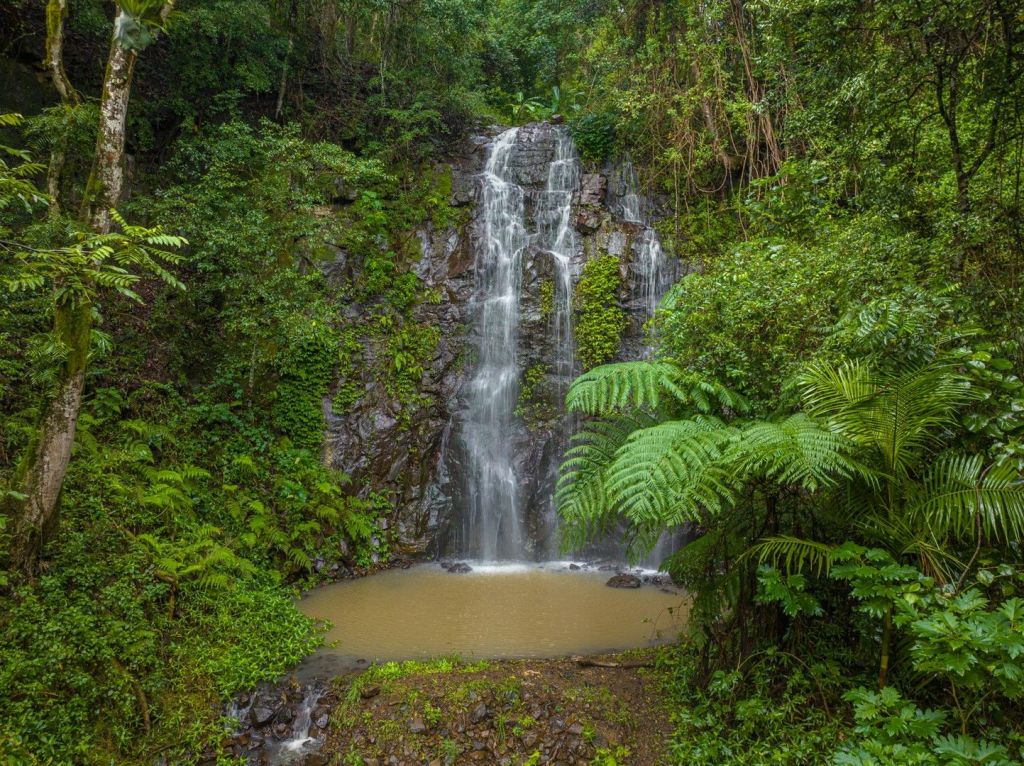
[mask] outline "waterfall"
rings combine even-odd
[[[629,223],[643,223],[641,208],[641,200],[638,193],[639,187],[638,174],[632,162],[627,158],[623,162],[620,168],[621,180],[623,187],[621,202],[621,211],[622,219]]]
[[[622,187],[621,214],[624,221],[638,225],[642,227],[634,246],[634,272],[637,276],[634,289],[640,300],[644,322],[653,317],[658,305],[671,285],[673,278],[658,234],[644,208],[644,199],[640,196],[638,174],[632,162],[627,158],[620,167]],[[680,547],[685,538],[685,530],[667,530],[662,534],[652,550],[642,564],[649,567],[658,567],[665,558]],[[650,347],[645,347],[643,356],[649,356],[654,350]]]
[[[668,272],[666,260],[658,233],[651,224],[644,208],[644,200],[639,193],[639,181],[637,171],[631,161],[627,158],[620,167],[620,177],[622,185],[621,214],[624,221],[642,226],[635,248],[634,270],[638,277],[636,286],[645,311],[645,321],[653,316],[658,304],[671,284],[671,276]]]
[[[480,340],[476,373],[471,382],[464,435],[468,459],[468,507],[464,522],[464,552],[485,560],[520,557],[524,545],[518,487],[511,436],[518,390],[517,346],[522,255],[527,242],[524,220],[524,192],[512,179],[510,163],[519,129],[511,129],[501,134],[494,143],[483,174],[481,209],[482,235],[477,251],[476,270]]]
[[[579,247],[577,235],[571,224],[572,201],[580,181],[580,166],[571,134],[564,128],[557,132],[554,158],[549,168],[547,183],[537,211],[539,245],[552,256],[555,269],[555,280],[552,310],[553,335],[555,342],[555,353],[553,361],[553,371],[558,379],[560,399],[564,397],[565,390],[574,375],[575,363],[575,346],[573,337],[572,316],[573,259]]]
[[[646,312],[646,319],[653,317],[659,302],[669,287],[665,279],[665,258],[660,239],[655,228],[646,225],[640,237],[636,263],[637,269],[640,275],[640,293]]]
[[[554,286],[552,298],[551,334],[554,341],[551,371],[556,383],[555,395],[560,406],[577,371],[572,313],[574,274],[573,262],[580,248],[579,238],[572,224],[572,205],[574,196],[580,187],[581,169],[578,155],[571,135],[567,129],[559,128],[556,135],[554,157],[549,167],[546,186],[537,208],[537,245],[551,256],[554,269]],[[557,481],[559,465],[574,425],[574,417],[562,410],[560,421],[551,435],[554,457],[549,463],[548,490],[542,523],[551,533],[556,529],[558,521],[553,489]],[[551,559],[558,553],[556,534],[546,534],[547,549],[537,552]]]
[[[557,398],[562,399],[575,372],[575,348],[572,323],[573,263],[581,245],[572,224],[572,206],[580,184],[580,164],[570,132],[563,127],[552,127],[552,156],[544,176],[532,177],[532,189],[519,185],[517,139],[526,144],[518,128],[506,131],[495,138],[483,172],[476,257],[476,287],[475,312],[479,338],[477,364],[469,389],[462,431],[467,460],[467,496],[462,528],[461,554],[488,561],[525,559],[530,555],[554,555],[554,550],[533,551],[526,533],[525,486],[530,478],[516,474],[516,443],[523,429],[516,416],[520,371],[519,337],[521,286],[525,252],[551,259],[554,282],[551,305],[549,378],[557,384]],[[531,510],[551,530],[556,521],[549,491],[545,508]],[[568,429],[565,423],[551,435],[554,451],[561,452]],[[529,338],[522,341],[539,344],[543,339]],[[550,461],[553,471],[557,471],[557,458]],[[554,473],[547,478],[553,488]],[[528,207],[532,209],[532,220],[528,220]]]

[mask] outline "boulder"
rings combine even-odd
[[[606,583],[607,587],[620,588],[629,588],[631,589],[638,588],[642,585],[640,578],[633,575],[625,574],[617,574],[609,579]]]

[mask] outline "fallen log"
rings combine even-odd
[[[575,663],[582,667],[616,668],[625,669],[654,667],[654,660],[637,660],[620,662],[603,660],[588,657],[576,656],[571,657]]]

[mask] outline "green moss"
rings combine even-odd
[[[527,369],[520,384],[520,390],[516,408],[514,412],[515,416],[523,420],[527,427],[532,430],[542,427],[556,417],[558,410],[544,384],[548,371],[546,365],[539,363]]]
[[[322,400],[328,389],[337,358],[337,338],[332,330],[314,322],[305,331],[303,336],[282,354],[279,364],[281,380],[274,393],[273,417],[276,427],[297,445],[313,450],[318,449],[322,439],[324,427]]]
[[[547,319],[552,316],[554,308],[554,285],[553,281],[545,281],[540,286],[540,310],[542,318]]]
[[[601,255],[586,262],[577,289],[575,298],[576,320],[576,337],[578,356],[584,369],[589,369],[612,359],[618,350],[622,334],[626,326],[626,315],[619,303],[618,297],[622,284],[619,261],[615,256]]]

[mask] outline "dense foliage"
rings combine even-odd
[[[0,542],[13,553],[0,572],[0,763],[186,762],[220,741],[219,703],[228,695],[278,673],[317,644],[317,630],[290,605],[294,593],[340,569],[363,573],[389,560],[391,499],[322,465],[325,398],[337,414],[357,406],[367,374],[382,381],[409,429],[426,403],[422,375],[442,338],[418,309],[437,300],[412,270],[420,249],[413,228],[457,223],[445,153],[476,122],[521,123],[563,114],[590,170],[628,151],[638,168],[667,250],[688,266],[651,323],[652,358],[611,366],[626,321],[619,303],[627,264],[603,252],[587,261],[573,306],[581,376],[567,398],[582,424],[556,491],[570,545],[625,527],[638,556],[667,528],[689,525],[697,539],[665,565],[694,595],[690,636],[661,662],[675,722],[671,751],[676,763],[1003,764],[1024,761],[1021,533],[1024,529],[1022,345],[1024,15],[1004,0],[857,2],[414,0],[409,2],[185,0],[176,3],[14,0],[1,8],[5,84],[0,114]],[[82,382],[72,454],[47,544],[28,566],[15,565],[25,476],[48,409],[76,374]],[[123,158],[130,182],[113,215],[98,209],[105,115],[98,105],[118,45],[134,65]],[[535,395],[545,369],[525,372],[518,414],[536,428],[556,417]],[[30,70],[45,59],[46,85]]]

